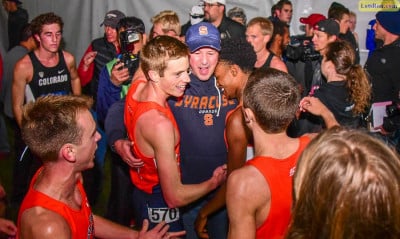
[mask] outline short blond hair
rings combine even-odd
[[[256,17],[252,19],[251,19],[248,24],[247,27],[253,26],[254,25],[258,25],[260,26],[262,35],[268,35],[272,36],[273,34],[273,24],[268,18],[262,17]]]
[[[162,27],[162,29],[165,34],[169,32],[169,31],[173,31],[174,32],[179,36],[181,35],[181,25],[177,13],[171,10],[164,10],[159,13],[151,18],[152,25],[160,23]]]

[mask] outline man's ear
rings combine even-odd
[[[72,144],[66,144],[62,146],[60,150],[62,157],[67,161],[73,163],[76,161],[76,150],[74,145]]]
[[[242,110],[245,122],[249,127],[250,125],[251,124],[255,122],[254,112],[249,108],[242,107]]]
[[[40,43],[40,39],[39,34],[34,34],[33,36],[35,40],[39,43]]]
[[[332,35],[328,37],[328,42],[333,42],[337,40],[339,38],[335,35]]]
[[[158,83],[160,78],[160,77],[159,73],[153,70],[150,70],[148,73],[149,76],[151,81],[156,82],[154,83]]]
[[[239,71],[239,66],[235,64],[231,64],[233,65],[230,65],[229,69],[232,75],[232,76],[236,77],[238,75]]]
[[[271,38],[271,35],[268,34],[264,36],[264,39],[266,43],[270,42]]]

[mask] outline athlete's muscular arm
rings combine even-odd
[[[177,133],[171,121],[163,114],[155,110],[152,110],[142,115],[138,120],[136,125],[136,142],[135,142],[145,155],[153,155],[156,160],[160,182],[167,205],[172,208],[184,206],[211,191],[223,182],[226,176],[226,170],[222,167],[217,168],[210,179],[199,184],[185,185],[182,184],[176,158],[174,147],[178,139]],[[142,134],[142,138],[138,138],[138,134]]]
[[[30,82],[33,76],[33,68],[32,63],[28,55],[27,55],[17,62],[14,68],[12,86],[12,100],[14,117],[17,122],[19,126],[21,126],[22,116],[22,108],[24,104],[25,98],[25,89],[26,85]]]
[[[241,107],[237,107],[232,113],[229,117],[226,124],[226,138],[228,146],[228,158],[227,162],[228,176],[234,170],[241,167],[245,164],[246,160],[246,156],[249,134],[244,123],[243,114],[241,110]],[[207,223],[207,217],[215,212],[224,206],[225,206],[226,184],[224,183],[215,195],[200,211],[195,222],[195,226],[197,234],[202,238],[208,238],[206,227]]]
[[[258,170],[251,166],[246,166],[234,171],[229,177],[227,181],[227,187],[226,202],[229,219],[229,226],[228,239],[248,239],[256,237],[256,230],[259,225],[260,227],[268,215],[270,200],[270,191],[267,183],[266,183],[264,178]]]
[[[64,239],[68,239],[72,238],[71,231],[68,224],[62,216],[52,211],[45,209],[41,207],[34,207],[27,210],[22,214],[20,226],[19,231],[19,238],[24,239],[49,239],[53,238]]]
[[[54,238],[61,239],[67,239],[74,238],[70,229],[69,225],[62,216],[52,211],[39,207],[34,207],[24,212],[21,219],[21,226],[19,234],[19,238],[24,239],[50,239]],[[185,231],[166,234],[169,228],[170,227],[163,222],[159,224],[148,232],[148,221],[144,222],[141,231],[132,230],[132,229],[115,223],[98,216],[94,215],[94,220],[95,236],[100,238],[117,239],[150,239],[173,238],[184,235]]]
[[[63,51],[64,57],[71,77],[71,81],[72,93],[75,95],[80,95],[81,93],[81,85],[78,73],[76,67],[76,63],[74,57],[69,53],[65,51]]]

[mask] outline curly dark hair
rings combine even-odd
[[[34,18],[31,22],[31,27],[32,33],[33,35],[41,33],[43,25],[55,24],[53,23],[59,24],[59,25],[62,31],[64,24],[62,18],[52,12],[48,12],[50,13],[45,13],[38,16]]]
[[[256,61],[257,57],[251,44],[247,42],[244,38],[237,38],[235,39],[226,39],[221,42],[221,49],[219,57],[219,60],[222,61],[237,65],[245,72],[250,72],[254,69],[254,65]]]

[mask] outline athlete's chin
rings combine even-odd
[[[179,91],[175,92],[171,95],[174,97],[178,98],[183,96],[184,92],[185,91],[181,92],[183,91]]]

